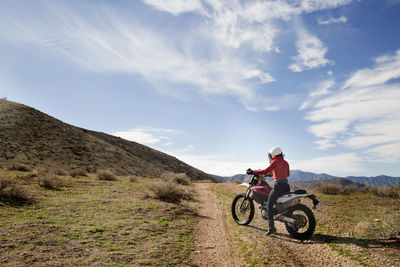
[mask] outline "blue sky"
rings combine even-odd
[[[281,146],[292,168],[341,176],[386,174],[400,177],[400,23],[400,0],[283,0],[277,1],[197,0],[87,1],[14,1],[1,0],[0,5],[0,96],[31,106],[70,124],[111,134],[139,142],[172,155],[206,172],[222,175],[242,174],[246,168],[264,168],[267,164],[267,152],[271,146]]]

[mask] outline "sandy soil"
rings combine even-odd
[[[199,214],[200,218],[198,223],[195,227],[194,232],[195,241],[196,245],[191,257],[194,263],[199,266],[241,266],[245,265],[244,261],[240,256],[237,249],[234,244],[232,233],[227,222],[227,216],[225,207],[218,200],[211,188],[209,184],[203,183],[196,183],[195,189],[199,196],[200,206]]]

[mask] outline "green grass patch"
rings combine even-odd
[[[64,187],[62,191],[47,190],[39,186],[36,179],[24,181],[31,194],[35,196],[36,202],[28,206],[21,206],[3,205],[0,210],[0,243],[0,262],[12,266],[17,266],[33,264],[38,265],[84,265],[138,266],[143,265],[157,266],[178,265],[191,265],[189,257],[194,241],[192,235],[195,219],[193,215],[183,213],[178,204],[167,203],[154,199],[144,199],[142,192],[146,190],[146,184],[150,180],[138,177],[132,183],[128,177],[120,177],[115,181],[109,181],[98,180],[95,175],[71,178],[68,182],[69,186]],[[6,170],[1,170],[8,173],[8,178],[17,173]]]

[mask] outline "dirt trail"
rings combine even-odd
[[[359,263],[341,255],[337,252],[331,249],[325,242],[313,239],[308,241],[301,242],[290,237],[282,223],[278,222],[275,224],[278,230],[278,234],[271,237],[265,236],[267,226],[267,222],[258,215],[260,210],[256,209],[256,215],[252,223],[247,227],[243,228],[243,232],[239,237],[242,241],[251,245],[258,255],[257,266],[269,265],[274,266],[303,266],[307,265],[316,266],[360,266]],[[243,258],[238,252],[233,241],[233,233],[228,222],[230,218],[226,208],[217,198],[209,185],[205,183],[198,183],[195,188],[200,197],[200,214],[201,218],[195,228],[195,238],[196,246],[191,257],[194,263],[200,266],[247,266]],[[226,187],[233,191],[237,191],[237,188],[231,188],[227,185]]]
[[[240,256],[234,244],[233,240],[232,233],[227,222],[227,217],[225,208],[219,201],[212,190],[209,184],[203,183],[196,183],[195,189],[199,196],[200,205],[199,213],[200,217],[199,221],[194,230],[195,248],[191,256],[194,263],[199,266],[241,266],[245,265],[244,261]]]

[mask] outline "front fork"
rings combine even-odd
[[[245,203],[247,203],[247,205],[250,205],[245,201],[248,199],[250,199],[250,195],[251,191],[250,189],[247,189],[245,196],[245,197],[240,205],[239,209],[240,211],[247,210],[248,206],[245,206],[247,207],[242,206],[246,204]]]

